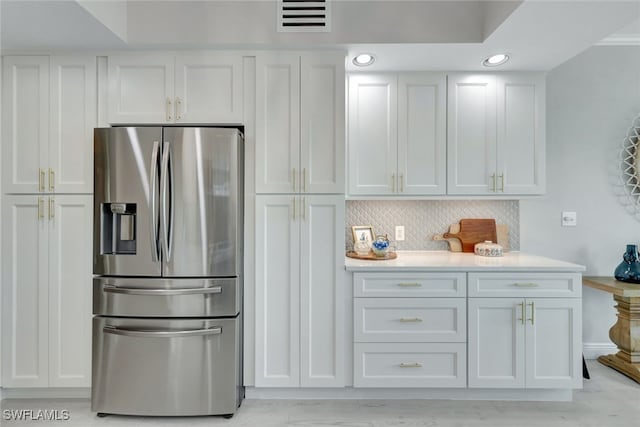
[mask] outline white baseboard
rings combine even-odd
[[[367,399],[404,400],[408,399],[467,400],[497,400],[520,401],[572,401],[572,389],[479,389],[457,388],[446,389],[368,388],[314,388],[310,389],[298,388],[263,388],[247,387],[245,390],[247,399],[285,399],[289,400],[312,399]]]
[[[51,399],[61,398],[74,399],[89,399],[91,395],[91,388],[0,388],[0,400],[5,399],[40,399],[44,398]]]
[[[583,354],[585,358],[590,360],[595,359],[602,355],[613,354],[617,353],[618,350],[616,345],[610,342],[604,343],[583,343]]]

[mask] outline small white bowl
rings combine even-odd
[[[486,241],[484,242],[478,243],[474,245],[474,252],[476,255],[488,257],[499,257],[503,256],[503,247],[500,245],[491,241]]]

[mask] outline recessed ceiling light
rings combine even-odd
[[[375,57],[371,54],[365,53],[357,55],[353,59],[353,64],[357,66],[368,66],[374,63],[375,61]]]
[[[509,56],[506,54],[496,54],[488,57],[483,60],[482,64],[485,66],[489,67],[493,67],[501,65],[505,63],[509,60]]]

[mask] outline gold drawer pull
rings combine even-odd
[[[524,326],[526,317],[525,312],[525,306],[524,302],[520,303],[517,305],[520,307],[521,313],[521,317],[519,318],[516,319],[522,322],[520,323]]]
[[[38,218],[39,220],[44,218],[44,206],[43,208],[44,202],[44,198],[38,198]]]
[[[513,286],[517,287],[530,288],[536,287],[540,286],[536,283],[528,282],[523,282],[521,283],[513,283]]]
[[[44,192],[45,190],[45,170],[41,168],[39,170],[39,191]]]
[[[532,303],[528,303],[526,304],[531,306],[531,318],[530,318],[526,320],[530,320],[532,325],[534,325],[535,320],[534,317],[535,309],[534,302],[530,302]]]
[[[403,287],[422,287],[422,284],[416,282],[414,283],[398,283],[398,286]]]
[[[416,368],[423,367],[423,365],[422,364],[417,362],[409,363],[404,363],[404,362],[399,365],[402,368]]]
[[[400,318],[399,321],[405,323],[409,323],[413,322],[414,323],[423,321],[423,319],[418,317],[415,317],[411,318]]]
[[[49,171],[49,191],[52,192],[55,190],[55,172],[54,170],[50,168]]]

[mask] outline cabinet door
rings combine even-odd
[[[34,193],[45,191],[44,177],[41,173],[48,163],[49,113],[49,56],[3,56],[3,103],[2,107],[3,123],[2,137],[3,193]]]
[[[498,145],[497,170],[499,177],[498,191],[507,194],[543,194],[545,190],[545,90],[544,77],[536,74],[504,74],[497,77],[497,141]]]
[[[299,55],[281,54],[257,55],[256,60],[256,154],[256,193],[290,193],[300,191],[300,66]]]
[[[582,350],[581,299],[526,299],[527,320],[526,325],[526,388],[582,388]]]
[[[496,77],[492,75],[475,74],[471,75],[461,74],[451,74],[448,78],[448,151],[447,186],[449,194],[495,194],[498,187],[496,161]]]
[[[49,258],[49,387],[89,387],[91,383],[91,354],[92,276],[92,196],[68,195],[48,198]]]
[[[297,387],[300,383],[300,258],[300,225],[299,198],[291,196],[260,196],[256,197],[256,244],[255,335],[255,385],[273,387]]]
[[[47,191],[63,193],[93,193],[93,130],[96,125],[97,116],[96,109],[96,57],[63,57],[53,56],[51,60],[51,91],[48,181]]]
[[[356,195],[384,195],[393,194],[397,189],[397,78],[392,75],[362,75],[354,74],[349,77],[349,126],[348,133],[349,159],[349,194]]]
[[[174,119],[174,57],[162,55],[136,55],[134,56],[112,56],[108,57],[109,103],[109,123],[116,124],[149,123],[172,123]]]
[[[236,54],[215,53],[211,54],[180,56],[176,56],[175,81],[175,123],[235,123],[239,124],[243,123],[242,110],[242,55]]]
[[[301,191],[312,193],[332,193],[339,194],[345,192],[344,179],[345,166],[344,162],[345,114],[345,55],[315,55],[303,55],[301,59],[301,166],[302,170],[301,183]]]
[[[48,232],[49,222],[46,216],[46,198],[35,196],[5,196],[3,200],[2,213],[2,282],[2,386],[7,387],[48,387],[48,264]],[[84,285],[90,287],[89,282]]]
[[[524,299],[496,298],[468,298],[468,384],[470,388],[525,388],[525,353]]]
[[[339,266],[343,264],[344,254],[344,226],[345,204],[343,196],[302,196],[301,225],[301,238],[300,255],[301,259],[300,304],[300,328],[301,386],[306,387],[341,387],[345,385],[344,363],[345,355],[344,351],[345,333],[344,323],[343,272]]]
[[[398,191],[404,194],[419,195],[446,194],[446,75],[439,73],[420,73],[399,75],[398,86]]]

